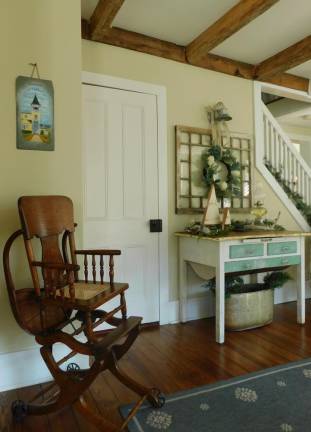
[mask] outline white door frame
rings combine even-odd
[[[159,218],[162,219],[162,233],[159,234],[159,274],[159,310],[160,324],[167,324],[169,321],[169,288],[168,265],[168,184],[167,161],[167,134],[166,91],[166,87],[111,76],[87,72],[83,71],[81,79],[83,84],[123,90],[153,95],[156,97],[157,109],[157,130],[158,152],[158,179],[159,201]],[[84,146],[82,146],[83,150],[82,163],[83,193],[83,219],[85,222],[85,216],[84,212],[85,208],[85,168]]]

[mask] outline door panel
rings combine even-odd
[[[149,233],[149,219],[158,218],[158,181],[157,112],[156,97],[152,95],[102,87],[83,85],[83,131],[85,170],[84,246],[88,248],[117,248],[122,250],[122,257],[116,257],[116,280],[130,283],[127,297],[129,314],[143,316],[145,322],[159,321],[159,242],[158,233]]]

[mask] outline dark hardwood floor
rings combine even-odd
[[[184,324],[168,325],[157,328],[146,328],[141,334],[129,353],[121,360],[121,366],[128,372],[148,385],[160,387],[165,394],[206,384],[285,363],[311,357],[311,302],[307,303],[307,321],[305,326],[296,325],[296,303],[275,306],[275,321],[270,325],[259,329],[243,332],[226,334],[226,341],[224,345],[217,344],[214,340],[214,319],[199,320]],[[0,418],[1,432],[15,431],[22,432],[40,431],[55,432],[96,432],[95,428],[86,423],[82,417],[72,409],[68,408],[57,414],[40,417],[28,417],[21,426],[12,424],[10,413],[10,402],[18,398],[27,400],[43,386],[36,386],[7,392],[0,394]],[[106,372],[96,380],[86,395],[94,410],[106,414],[110,419],[120,423],[118,406],[136,400],[135,395],[120,384]]]

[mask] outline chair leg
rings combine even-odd
[[[79,396],[81,397],[75,402],[73,406],[92,424],[97,427],[98,430],[102,432],[118,432],[120,429],[110,422],[102,417],[93,412],[89,407],[83,396]]]
[[[135,380],[122,371],[121,370],[118,364],[118,362],[114,353],[112,350],[108,368],[115,377],[126,386],[136,393],[141,396],[145,396],[151,405],[156,408],[161,408],[165,403],[165,398],[159,389],[155,388],[148,388],[139,383]]]

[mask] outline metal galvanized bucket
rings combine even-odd
[[[234,331],[239,331],[263,326],[272,322],[273,317],[274,294],[272,289],[265,290],[239,294],[231,294],[229,298],[226,299],[225,304],[225,323],[226,329]]]

